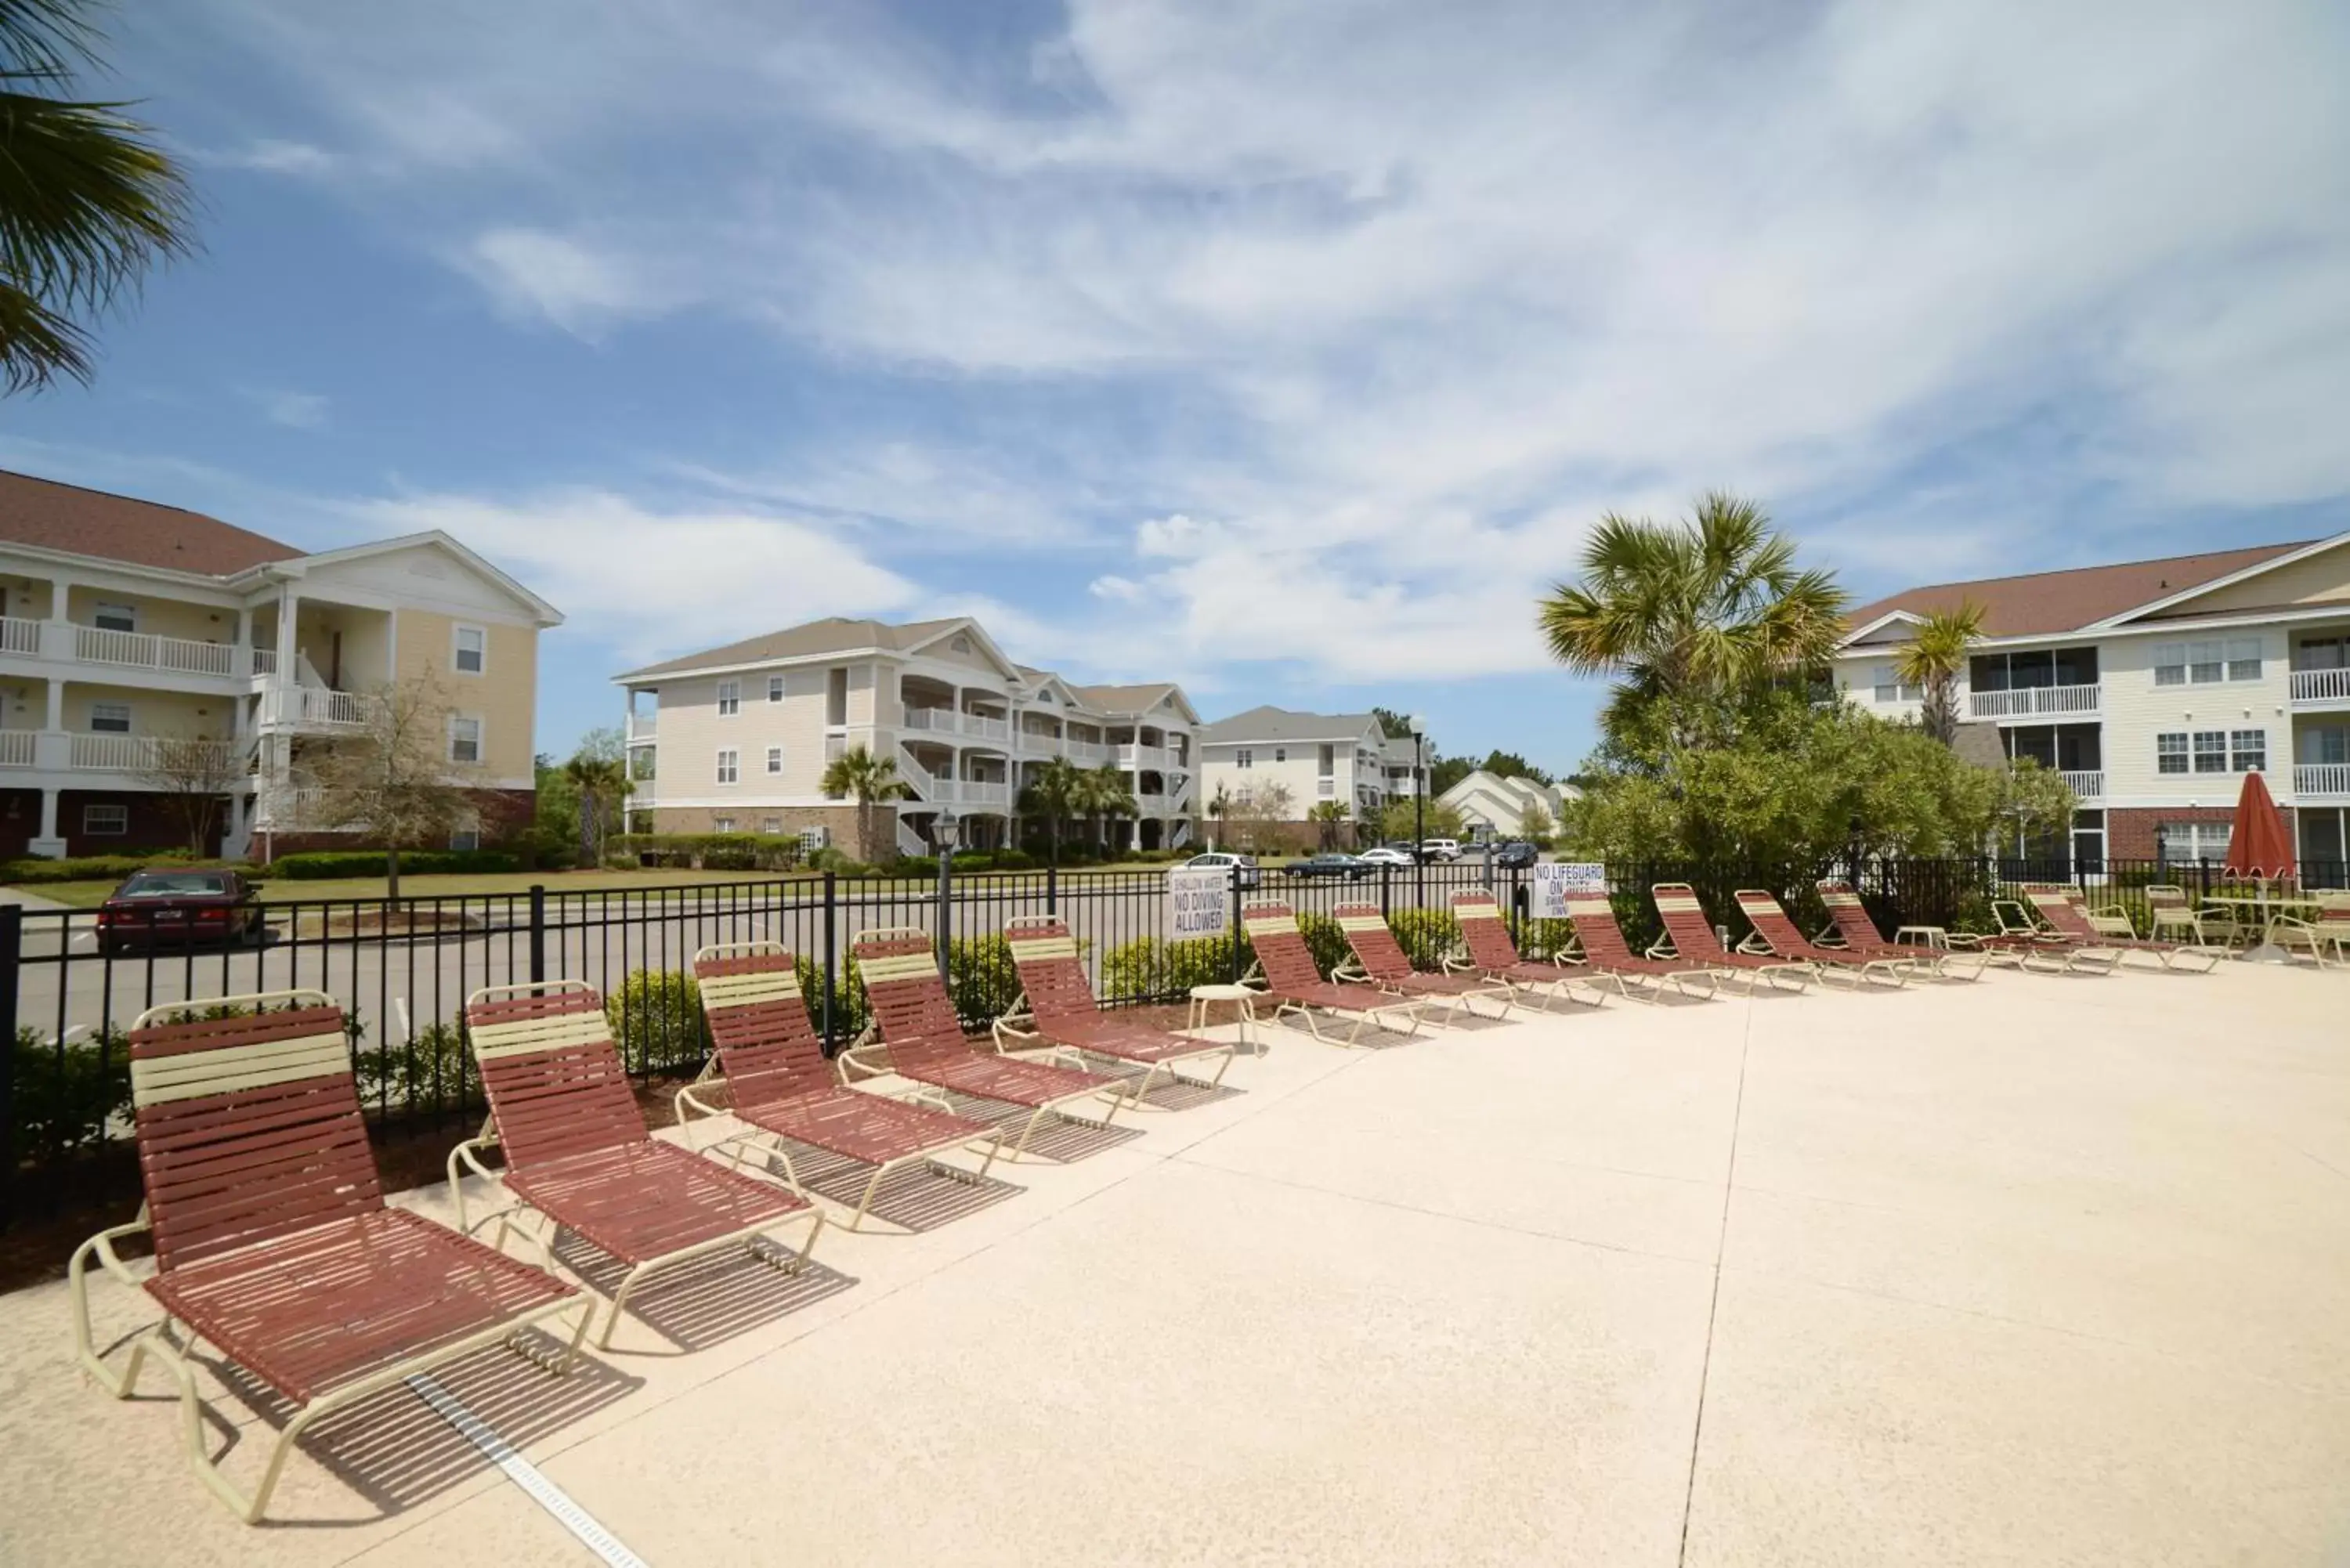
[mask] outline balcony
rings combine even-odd
[[[366,722],[365,705],[356,694],[320,687],[278,686],[265,695],[260,712],[261,724],[299,728],[338,729],[358,727]]]
[[[139,773],[155,767],[165,741],[161,737],[112,733],[73,733],[69,738],[68,768],[77,771]],[[224,774],[230,772],[242,749],[233,742],[207,742],[207,757],[187,759],[187,769],[192,774],[199,766]]]
[[[78,625],[75,628],[75,657],[82,662],[146,669],[179,673],[228,677],[234,671],[233,644],[204,642]]]
[[[983,739],[1008,742],[1012,733],[1008,720],[962,712],[946,707],[908,707],[904,711],[904,728],[936,732],[959,733]]]
[[[37,732],[27,730],[0,730],[0,768],[31,768],[36,764]]]
[[[2295,799],[2305,803],[2314,799],[2338,798],[2350,799],[2350,763],[2296,764],[2292,772]]]
[[[2057,685],[1970,692],[1970,716],[1977,720],[2041,717],[2058,715],[2097,715],[2101,710],[2101,684]]]
[[[41,649],[41,621],[18,618],[0,618],[0,654],[12,654],[37,658]]]
[[[1170,754],[1164,748],[1129,743],[1116,747],[1116,762],[1122,768],[1141,768],[1163,771],[1171,765]]]
[[[631,745],[652,744],[657,737],[657,715],[641,715],[631,713],[626,716],[625,726],[626,743]]]
[[[2290,701],[2295,705],[2350,704],[2350,668],[2293,670],[2290,675]]]
[[[277,656],[275,649],[257,647],[252,649],[252,673],[257,677],[274,674],[277,667]]]
[[[1098,766],[1109,761],[1110,748],[1099,742],[1072,739],[1064,742],[1063,751],[1071,761],[1085,766]]]
[[[2068,788],[2084,802],[2102,799],[2104,794],[2105,775],[2101,770],[2080,771],[2065,770],[2060,775]]]
[[[1009,784],[1002,782],[963,780],[955,782],[956,798],[965,805],[1004,809],[1009,807],[1011,795]]]

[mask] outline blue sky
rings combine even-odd
[[[203,196],[204,254],[156,277],[136,310],[108,327],[98,385],[0,403],[0,464],[193,506],[313,548],[442,525],[532,584],[570,616],[546,643],[539,742],[555,751],[619,711],[608,676],[635,663],[820,615],[977,613],[1017,657],[1095,680],[1180,679],[1211,717],[1254,704],[1419,709],[1447,751],[1508,747],[1564,770],[1588,749],[1599,691],[1545,667],[1532,607],[1606,510],[1672,514],[1708,486],[1754,493],[1856,592],[2349,528],[2350,12],[2328,4],[1790,3],[1757,7],[1341,3],[816,4],[187,0],[118,12],[115,81],[186,156]]]

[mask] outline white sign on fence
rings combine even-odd
[[[1557,919],[1568,918],[1567,900],[1572,895],[1607,893],[1606,869],[1603,863],[1545,862],[1533,866],[1531,912],[1536,919]]]
[[[1170,933],[1175,940],[1227,935],[1231,928],[1231,885],[1232,874],[1227,867],[1193,870],[1179,869],[1167,873]]]

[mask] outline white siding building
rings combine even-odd
[[[1297,712],[1264,705],[1210,724],[1201,736],[1201,782],[1206,800],[1274,800],[1281,809],[1263,814],[1274,820],[1303,822],[1318,804],[1334,801],[1345,806],[1348,822],[1370,821],[1391,799],[1409,798],[1414,787],[1414,742],[1387,736],[1376,715]],[[1425,755],[1433,758],[1433,742],[1427,742]]]

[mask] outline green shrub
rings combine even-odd
[[[627,1064],[635,1071],[671,1071],[698,1064],[708,1056],[709,1045],[700,1005],[698,986],[690,974],[682,971],[639,970],[631,972],[618,992],[608,994],[605,1002],[608,1023]]]
[[[1333,917],[1301,910],[1296,916],[1297,923],[1319,973],[1326,980],[1352,955],[1344,931]]]
[[[382,850],[302,852],[278,857],[270,867],[276,876],[291,880],[377,877],[388,875],[388,854]],[[402,850],[400,864],[403,875],[509,873],[518,868],[516,856],[504,851]]]
[[[633,834],[614,836],[607,840],[608,851],[622,854],[643,865],[694,869],[788,870],[799,867],[803,857],[803,842],[796,835],[733,833],[730,834]]]
[[[418,1030],[412,1042],[357,1054],[356,1074],[362,1103],[368,1108],[425,1106],[455,1107],[480,1101],[479,1072],[460,1027],[452,1022],[434,1023]]]
[[[1035,856],[1022,849],[1006,848],[993,852],[994,868],[1001,871],[1028,870],[1035,868],[1044,863]]]
[[[1394,911],[1387,920],[1399,943],[1416,969],[1431,971],[1440,970],[1444,958],[1461,949],[1461,933],[1457,919],[1448,910],[1429,909],[1406,909]]]
[[[1172,940],[1153,937],[1140,938],[1108,950],[1104,958],[1101,994],[1103,1001],[1136,1001],[1182,996],[1196,985],[1229,983],[1253,962],[1254,952],[1245,935],[1239,940],[1239,968],[1233,966],[1234,939],[1228,935]]]
[[[1022,990],[1008,940],[1000,934],[953,939],[948,952],[948,988],[959,1015],[967,1024],[979,1025],[1008,1012],[1020,997]]]
[[[224,867],[239,870],[254,880],[265,879],[267,873],[261,868],[239,863],[208,859],[199,860],[182,854],[161,852],[130,856],[101,856],[57,858],[27,857],[0,862],[0,884],[32,885],[74,881],[120,880],[139,870],[152,867]]]
[[[128,1116],[131,1105],[127,1042],[119,1031],[67,1043],[62,1048],[34,1027],[19,1026],[13,1045],[12,1133],[16,1158],[48,1161],[105,1141],[109,1119]]]

